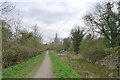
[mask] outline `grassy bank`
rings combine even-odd
[[[50,52],[51,62],[52,60],[53,65],[54,73],[57,78],[80,78],[80,76],[75,73],[70,66],[69,66],[61,59],[53,52]]]
[[[96,64],[80,59],[65,59],[74,70],[80,74],[78,75],[80,75],[85,78],[105,78],[118,77],[116,75],[118,74],[114,71],[109,70],[109,69],[104,66],[98,65],[100,64]]]
[[[45,55],[44,52],[43,53],[26,61],[20,64],[14,66],[10,68],[3,71],[4,76],[2,77],[5,78],[31,78],[32,77],[34,72],[35,72],[42,61]]]

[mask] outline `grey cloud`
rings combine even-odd
[[[37,5],[39,4],[37,3],[33,3],[34,6],[31,6],[30,10],[26,11],[25,10],[21,10],[21,13],[23,13],[24,17],[28,17],[32,19],[34,19],[38,21],[42,21],[47,24],[51,24],[57,21],[63,20],[67,20],[74,19],[76,15],[78,15],[79,10],[75,9],[72,10],[72,9],[69,4],[68,6],[67,3],[62,2],[60,3],[45,3]],[[58,11],[53,12],[55,11],[52,12],[43,8],[43,7],[50,8],[51,6],[51,10],[52,9],[51,5],[57,6],[57,5],[64,8],[63,11],[59,11],[57,12]],[[30,7],[31,2],[29,5],[25,5],[25,3],[22,7],[24,8],[25,7]],[[24,3],[19,3],[20,5]],[[38,6],[37,8],[35,5],[35,4]]]
[[[68,1],[56,2],[52,1],[46,2],[39,2],[37,3],[33,1],[34,2],[13,2],[15,3],[12,3],[16,5],[16,9],[15,10],[8,14],[5,15],[9,16],[8,15],[11,17],[16,17],[17,15],[17,13],[20,9],[21,16],[23,16],[24,23],[24,27],[25,25],[28,30],[30,28],[31,30],[30,25],[31,27],[33,23],[37,22],[40,27],[41,27],[40,32],[42,33],[44,40],[45,38],[44,42],[49,42],[51,38],[52,39],[53,39],[55,35],[55,33],[58,33],[58,36],[62,38],[67,36],[66,35],[70,36],[69,35],[69,33],[72,28],[73,24],[76,23],[80,23],[80,24],[82,23],[80,17],[81,19],[82,14],[84,14],[84,12],[86,9],[86,7],[82,5],[82,6],[78,4],[77,5],[77,6],[73,4],[74,3]],[[94,5],[94,1],[93,4],[91,2],[90,5]]]

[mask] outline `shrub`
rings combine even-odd
[[[120,46],[119,46],[112,48],[113,47],[106,49],[106,53],[107,52],[110,54],[117,55],[115,56],[120,56]]]
[[[107,45],[105,44],[107,44],[105,39],[101,38],[97,39],[91,39],[83,40],[80,47],[80,54],[81,54],[83,58],[87,59],[92,62],[95,62],[102,59],[107,55],[108,55],[105,51],[105,50],[107,47]]]
[[[33,57],[37,55],[38,55],[37,52],[37,50],[36,50],[22,46],[18,47],[17,47],[6,49],[8,50],[3,51],[3,68],[6,68],[12,65],[18,64]]]
[[[40,52],[39,49],[41,50],[41,45],[38,35],[37,37],[34,33],[25,31],[26,32],[22,32],[21,30],[21,36],[18,38],[14,38],[14,35],[13,35],[11,30],[7,27],[2,27],[2,53],[3,55],[2,60],[3,64],[3,68],[7,68],[13,65],[18,64],[35,56],[39,54],[37,53]]]

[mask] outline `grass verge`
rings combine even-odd
[[[68,62],[66,63],[70,63],[68,64],[80,75],[85,78],[106,78],[117,77],[116,74],[117,76],[116,72],[112,71],[108,69],[104,66],[102,66],[98,64],[91,63],[87,61],[80,59],[64,59]]]
[[[57,78],[80,78],[80,76],[74,72],[70,66],[69,66],[61,59],[53,52],[49,52],[53,66],[54,73]]]
[[[29,78],[33,77],[31,74],[36,71],[37,67],[39,66],[43,59],[45,55],[44,51],[43,53],[26,61],[20,64],[13,66],[10,68],[3,71],[4,76],[2,77],[5,78]]]

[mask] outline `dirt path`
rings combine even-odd
[[[46,55],[41,65],[40,66],[40,67],[37,72],[35,76],[33,77],[36,78],[55,78],[53,77],[52,66],[51,61],[47,50]]]

